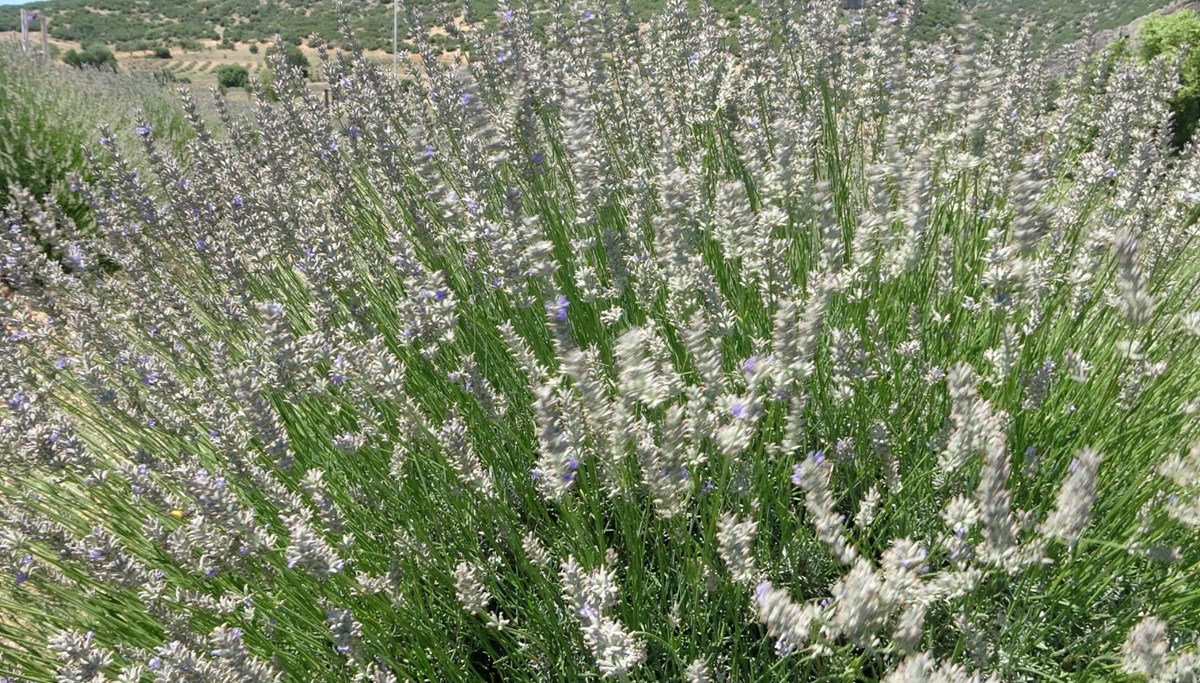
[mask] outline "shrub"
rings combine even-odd
[[[153,56],[158,59],[171,59],[172,55],[168,47],[163,46],[159,46],[154,48]]]
[[[298,46],[286,43],[280,45],[273,45],[267,48],[264,56],[269,60],[282,49],[282,59],[288,66],[299,70],[305,80],[309,79],[309,75],[310,63],[306,55],[302,52]]]
[[[246,67],[239,65],[222,65],[217,67],[216,72],[218,83],[221,88],[243,88],[247,86],[249,82],[249,73]]]
[[[92,67],[97,69],[110,67],[114,74],[117,70],[117,62],[111,50],[100,44],[82,45],[82,52],[70,49],[64,54],[63,59],[64,63],[75,68]]]
[[[249,52],[252,54],[258,54],[259,52],[259,48],[257,43],[252,43],[249,47]]]
[[[184,107],[201,133],[184,161],[161,149],[154,130],[141,135],[146,162],[136,175],[112,144],[95,150],[99,175],[83,189],[103,223],[101,235],[77,244],[80,262],[105,249],[123,266],[121,279],[51,269],[27,247],[28,227],[58,222],[27,200],[10,207],[1,255],[17,280],[45,283],[9,313],[0,361],[0,520],[0,605],[11,676],[35,680],[691,680],[772,681],[1189,680],[1197,666],[1200,460],[1196,222],[1200,156],[1170,154],[1163,122],[1173,78],[1161,68],[1094,60],[1069,64],[1060,88],[1023,38],[969,52],[947,41],[904,50],[905,15],[843,15],[835,6],[765,2],[763,21],[744,21],[736,34],[676,1],[643,31],[632,16],[556,15],[540,35],[523,9],[477,40],[486,60],[468,67],[427,62],[405,91],[359,53],[326,62],[338,107],[329,113],[291,68],[275,72],[278,104],[259,99],[254,117],[224,115],[229,139],[210,137],[189,98]]]
[[[116,44],[116,50],[124,52],[140,52],[152,49],[151,43],[144,39],[136,39],[138,40],[127,41],[123,41]]]
[[[1173,143],[1179,149],[1192,139],[1197,123],[1200,119],[1200,50],[1194,49],[1200,42],[1200,15],[1189,8],[1166,15],[1155,15],[1142,22],[1138,36],[1141,46],[1141,56],[1148,61],[1161,56],[1171,57],[1184,50],[1180,72],[1181,87],[1171,99],[1173,115]]]

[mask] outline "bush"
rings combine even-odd
[[[249,73],[246,67],[239,65],[220,65],[216,70],[218,85],[222,88],[245,88],[249,82]]]
[[[123,52],[140,52],[150,50],[152,46],[150,42],[144,39],[137,39],[139,40],[128,41],[124,41],[116,44],[116,50]]]
[[[1182,57],[1182,66],[1180,72],[1181,87],[1171,100],[1174,115],[1173,126],[1173,144],[1179,149],[1192,139],[1200,116],[1200,49],[1195,49],[1200,43],[1200,15],[1187,8],[1165,16],[1155,15],[1142,22],[1138,37],[1141,44],[1141,56],[1148,61],[1161,56],[1173,57],[1181,50],[1188,50]]]
[[[83,45],[81,53],[71,48],[62,56],[65,64],[77,68],[92,67],[97,69],[110,68],[115,73],[117,69],[117,61],[111,50],[100,44]]]
[[[168,47],[163,46],[159,46],[154,48],[153,56],[158,59],[171,59],[172,55]]]
[[[19,304],[7,303],[0,367],[0,603],[5,675],[26,680],[401,681],[1175,681],[1193,679],[1200,631],[1200,445],[1198,155],[1171,155],[1162,126],[1173,79],[1159,64],[1045,62],[1022,41],[982,46],[967,60],[949,42],[905,51],[905,24],[881,6],[870,21],[768,1],[763,19],[733,32],[676,2],[643,31],[628,17],[567,16],[539,38],[525,9],[478,41],[488,61],[464,67],[429,63],[404,92],[361,53],[328,62],[339,107],[328,113],[291,68],[275,73],[280,103],[258,102],[256,116],[223,115],[228,138],[204,136],[180,160],[147,132],[138,172],[109,144],[95,150],[97,176],[84,188],[104,230],[75,246],[83,263],[99,251],[120,260],[122,278],[59,270],[30,255],[29,226],[70,225],[26,202],[9,210],[0,256],[16,281],[45,283]]]
[[[284,62],[288,65],[298,69],[305,79],[309,79],[309,73],[310,63],[306,55],[295,45],[284,43],[282,46]],[[280,48],[276,45],[272,45],[265,51],[264,56],[269,60],[278,53]]]
[[[249,52],[252,54],[258,54],[259,52],[259,48],[257,43],[252,43],[249,47]]]

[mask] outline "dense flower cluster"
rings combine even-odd
[[[1199,315],[1200,157],[1172,149],[1167,102],[1178,84],[1174,62],[1139,63],[1114,52],[1059,54],[1055,70],[1026,33],[993,43],[968,35],[931,45],[907,41],[912,2],[765,1],[760,17],[730,27],[709,8],[672,0],[649,25],[589,8],[501,8],[496,30],[476,35],[471,64],[438,62],[430,45],[408,79],[392,79],[356,51],[321,55],[336,107],[329,111],[285,65],[248,118],[214,100],[224,131],[210,131],[187,92],[181,104],[196,132],[183,156],[168,152],[155,128],[138,129],[145,161],[132,162],[105,131],[90,156],[94,180],[77,185],[96,217],[90,232],[18,189],[0,224],[0,274],[20,295],[0,299],[0,652],[0,675],[37,681],[784,680],[982,681],[1152,679],[1193,680],[1200,657],[1200,550]],[[50,234],[75,265],[65,269],[35,243]]]

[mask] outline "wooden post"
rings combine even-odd
[[[332,107],[332,103],[331,92],[327,87],[324,91],[324,104],[326,111],[330,111]]]
[[[28,39],[29,41],[28,22],[29,17],[26,9],[20,9],[20,39],[22,51],[27,53],[29,49]]]
[[[48,25],[49,21],[47,17],[39,15],[40,21],[41,45],[43,58],[47,61],[50,61],[50,55],[48,43]]]

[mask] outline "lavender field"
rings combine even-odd
[[[220,95],[179,94],[187,135],[146,117],[86,135],[85,163],[67,191],[87,208],[77,215],[14,185],[0,228],[0,515],[0,681],[8,682],[791,681],[1196,681],[1200,667],[1200,156],[1171,140],[1181,61],[1078,46],[1051,54],[1029,32],[991,38],[968,29],[932,44],[908,39],[913,3],[770,0],[735,29],[706,7],[673,0],[648,25],[616,6],[501,7],[496,30],[475,36],[471,63],[440,63],[427,42],[421,68],[401,80],[355,51],[321,50],[333,108],[278,59],[272,97],[231,112]]]

